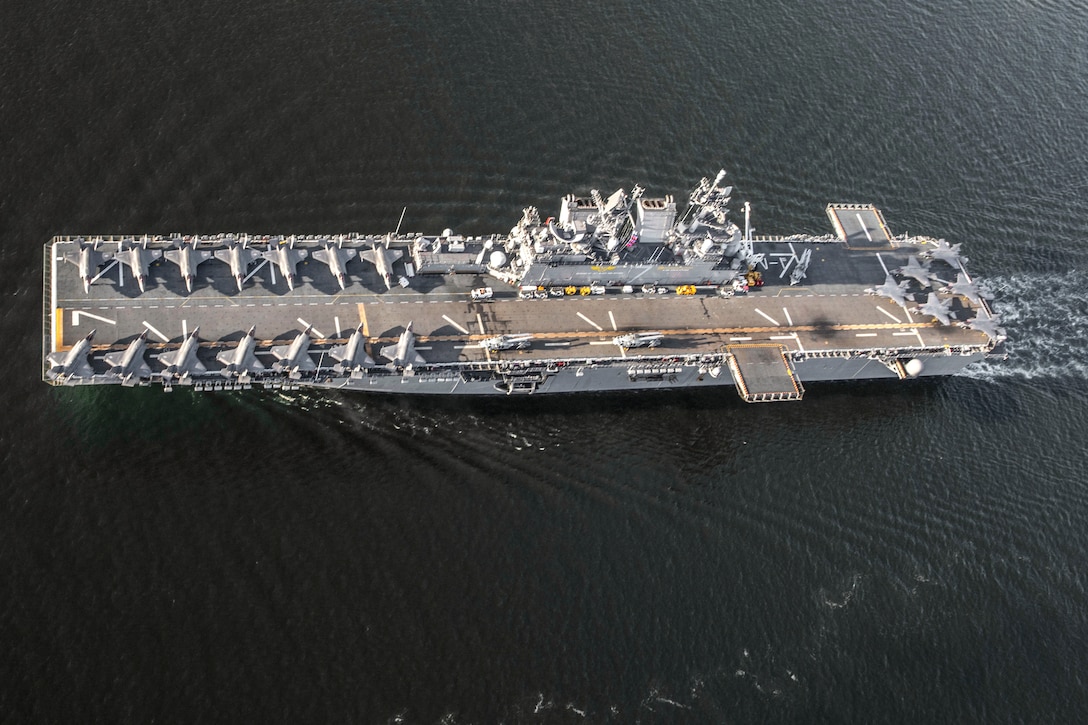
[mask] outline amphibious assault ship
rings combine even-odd
[[[408,233],[309,235],[198,234],[54,237],[44,248],[43,380],[53,385],[185,385],[200,390],[307,387],[409,394],[515,395],[731,385],[748,402],[798,400],[809,382],[948,375],[1001,350],[1005,335],[984,291],[968,274],[958,245],[919,236],[892,236],[879,209],[867,204],[828,204],[833,235],[756,236],[751,225],[751,206],[745,202],[740,225],[730,218],[731,188],[722,172],[697,184],[681,212],[673,196],[649,199],[642,188],[562,198],[557,216],[544,218],[530,206],[508,233],[484,236]]]

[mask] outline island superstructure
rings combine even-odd
[[[307,387],[410,394],[512,395],[732,385],[749,402],[801,399],[807,382],[948,375],[1001,350],[1005,335],[984,291],[969,275],[958,246],[926,237],[891,235],[879,209],[869,204],[828,204],[832,235],[755,236],[747,203],[738,224],[730,218],[731,193],[724,171],[697,184],[681,211],[673,197],[648,198],[642,188],[562,198],[558,216],[544,218],[530,206],[508,233],[485,236],[416,233],[307,235],[217,234],[55,237],[44,248],[43,380],[54,385],[188,385],[203,390]]]

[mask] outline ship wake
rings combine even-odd
[[[1088,337],[1088,297],[1083,293],[1088,287],[1088,272],[1072,270],[1063,274],[1048,275],[1030,274],[988,278],[989,286],[995,293],[994,307],[1007,331],[1008,360],[987,360],[968,367],[960,375],[982,380],[995,380],[1013,377],[1028,379],[1053,378],[1088,378],[1088,358],[1085,354],[1084,342]]]

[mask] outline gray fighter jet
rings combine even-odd
[[[120,378],[123,385],[128,386],[135,386],[141,378],[151,377],[152,372],[150,367],[144,359],[148,333],[146,329],[141,335],[131,342],[127,349],[119,352],[107,353],[104,357],[105,361],[109,367],[109,375]]]
[[[512,349],[528,349],[531,345],[533,338],[533,334],[513,334],[511,335],[502,335],[486,339],[480,342],[480,347],[486,350],[493,351],[498,351]]]
[[[333,346],[329,351],[330,356],[339,361],[335,367],[341,372],[353,372],[373,365],[375,361],[366,353],[364,345],[363,327],[361,323],[358,328],[352,332],[346,344]]]
[[[931,316],[937,319],[941,324],[946,325],[951,324],[951,309],[952,299],[940,299],[936,293],[929,293],[927,301],[923,304],[914,308],[914,312]]]
[[[392,267],[393,263],[404,255],[402,250],[390,250],[387,242],[382,241],[375,244],[372,250],[365,251],[360,254],[362,258],[374,264],[378,272],[386,283],[388,289],[392,289],[395,279]]]
[[[88,378],[93,376],[93,371],[88,360],[91,343],[97,330],[92,330],[88,335],[80,340],[67,352],[54,352],[47,355],[47,359],[51,366],[46,376],[51,380],[74,377],[79,378]]]
[[[633,348],[648,347],[653,348],[659,346],[663,338],[662,332],[637,332],[614,337],[612,343],[625,350]]]
[[[84,285],[85,293],[89,294],[89,287],[96,274],[98,267],[114,255],[99,251],[99,242],[97,241],[92,244],[88,244],[80,240],[79,251],[67,253],[62,256],[64,260],[77,266],[79,270],[79,274]]]
[[[141,292],[145,290],[149,267],[152,262],[162,257],[162,251],[157,249],[148,249],[146,237],[142,242],[138,243],[133,239],[118,241],[118,250],[115,256],[122,263],[128,267],[136,278]]]
[[[865,291],[867,294],[889,298],[905,309],[907,304],[907,290],[909,286],[909,280],[902,280],[897,283],[891,275],[889,274],[883,284],[873,288],[867,288]]]
[[[239,291],[242,291],[249,265],[261,256],[257,251],[249,249],[246,242],[239,243],[233,240],[227,248],[214,251],[214,257],[230,265],[232,275],[235,279]]]
[[[206,372],[206,367],[197,359],[196,354],[199,344],[198,339],[199,325],[187,336],[178,350],[162,353],[158,359],[165,367],[162,376],[168,386],[175,377],[184,382],[190,380],[193,373],[201,373]]]
[[[970,280],[965,273],[961,272],[957,274],[957,280],[943,288],[941,291],[957,295],[963,296],[976,305],[982,305],[982,299],[991,299],[992,295],[980,289],[977,284]]]
[[[196,240],[187,241],[178,240],[178,248],[165,251],[164,255],[167,260],[178,266],[188,292],[192,291],[198,265],[214,256],[211,251],[198,249]]]
[[[923,288],[927,288],[931,286],[931,275],[928,264],[923,265],[916,256],[911,256],[906,265],[902,266],[895,270],[896,274],[916,280]]]
[[[412,328],[414,322],[409,322],[396,344],[383,347],[380,352],[381,356],[391,361],[386,367],[393,370],[426,363],[425,359],[415,351],[415,338]]]
[[[799,284],[807,275],[807,270],[811,261],[812,253],[812,248],[806,248],[798,259],[790,274],[790,286]]]
[[[336,245],[331,240],[326,242],[325,248],[314,251],[313,257],[328,266],[333,275],[337,280],[341,289],[345,289],[347,282],[346,265],[357,253],[355,249],[350,248],[346,249],[342,248],[343,239]]]
[[[289,241],[281,241],[277,244],[271,246],[262,256],[276,265],[285,279],[289,288],[293,290],[298,278],[296,269],[298,263],[308,255],[307,250],[295,248],[295,238],[293,235]]]
[[[966,257],[962,257],[960,253],[961,244],[950,245],[946,240],[942,239],[938,241],[936,248],[927,248],[922,250],[920,254],[923,258],[943,261],[954,268],[959,266],[961,263],[965,264],[969,261]]]
[[[310,333],[313,325],[309,325],[303,332],[299,333],[289,345],[273,346],[270,351],[278,360],[271,367],[278,372],[288,372],[292,378],[301,377],[300,372],[316,370],[316,366],[313,362],[308,353],[311,342]]]
[[[239,342],[236,348],[219,352],[216,360],[226,366],[219,371],[223,376],[228,377],[234,376],[245,377],[250,373],[263,371],[265,367],[255,356],[254,352],[255,346],[255,326],[253,326]]]
[[[1000,327],[1000,317],[992,314],[987,317],[982,317],[980,312],[975,318],[957,324],[970,329],[982,332],[992,339],[999,341],[1006,339],[1006,333],[1004,328]]]

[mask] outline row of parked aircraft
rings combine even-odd
[[[244,377],[271,369],[297,379],[302,373],[317,370],[309,354],[312,326],[298,334],[289,344],[273,346],[267,351],[277,359],[269,368],[256,357],[255,326],[250,328],[236,347],[219,352],[216,358],[224,367],[217,372],[226,377]],[[134,385],[141,379],[151,378],[153,372],[145,357],[148,334],[146,330],[121,351],[109,352],[103,358],[107,366],[106,375],[118,379],[125,385]],[[163,383],[185,382],[193,376],[208,373],[207,368],[197,357],[199,326],[186,336],[179,348],[158,355]],[[92,331],[67,351],[50,353],[47,357],[51,367],[46,375],[52,380],[92,377],[95,373],[88,359],[96,330]],[[355,373],[376,364],[366,352],[361,324],[349,337],[345,343],[328,348],[327,354],[338,362],[332,368],[342,374]],[[394,371],[427,363],[415,349],[415,338],[411,321],[394,344],[381,347],[380,356],[390,361],[384,367]]]
[[[870,294],[889,298],[905,310],[933,317],[943,325],[955,324],[982,332],[992,339],[1005,338],[1005,331],[1000,326],[1000,318],[991,312],[982,301],[992,299],[992,294],[979,287],[964,271],[963,265],[968,260],[960,254],[960,244],[950,245],[944,240],[939,240],[935,248],[923,250],[919,255],[909,257],[906,264],[888,273],[883,284],[865,290]],[[955,321],[952,309],[953,297],[941,298],[938,293],[963,297],[975,305],[978,310],[974,318],[964,321]],[[953,269],[959,268],[954,282],[947,282],[931,269],[933,260],[943,262]],[[935,282],[943,285],[928,293],[926,301],[919,305],[908,306],[914,299],[909,287],[912,281],[918,284],[922,291],[933,288]]]
[[[63,259],[79,267],[79,274],[87,294],[101,266],[112,259],[128,267],[136,279],[141,292],[145,291],[150,264],[162,258],[178,266],[188,292],[192,292],[198,265],[214,258],[229,265],[239,291],[243,289],[251,264],[263,259],[275,264],[292,290],[298,281],[297,264],[311,254],[309,250],[296,247],[294,237],[270,245],[266,251],[249,247],[247,241],[230,240],[224,249],[200,249],[196,240],[176,240],[174,248],[163,250],[149,247],[147,241],[125,240],[116,243],[116,251],[105,249],[106,243],[81,241],[79,251],[64,254]],[[390,249],[387,241],[374,242],[371,249],[360,252],[353,247],[344,247],[342,239],[337,242],[327,239],[322,247],[312,251],[313,258],[327,265],[342,290],[347,286],[346,264],[357,255],[374,265],[389,290],[398,280],[392,265],[403,256],[403,250]]]

